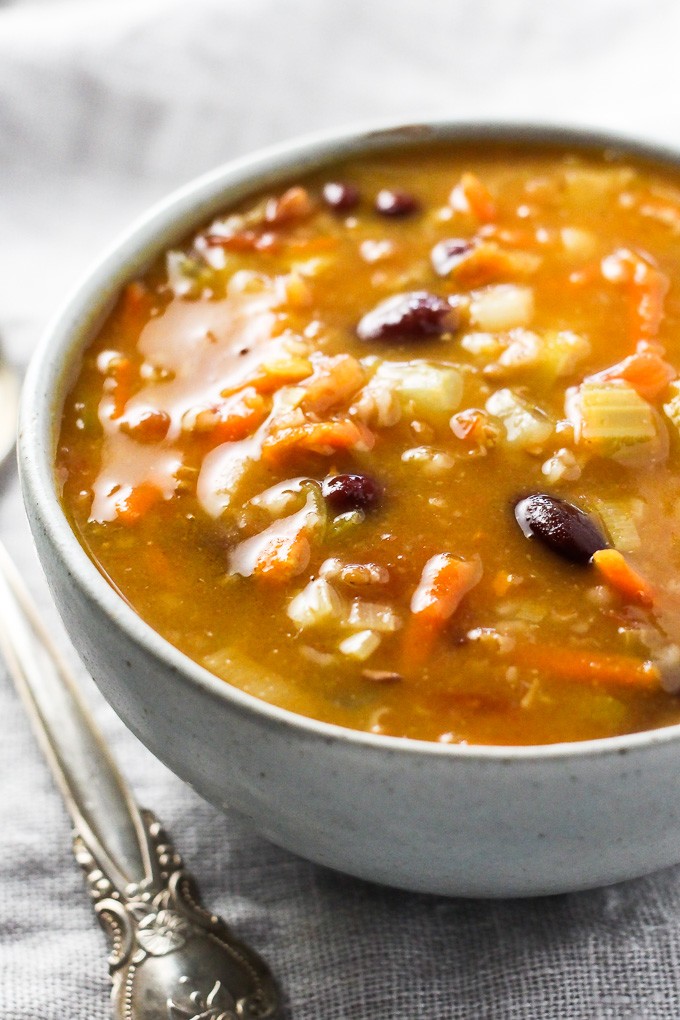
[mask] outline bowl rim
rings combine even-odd
[[[376,734],[318,720],[269,703],[221,679],[180,651],[142,619],[105,577],[81,546],[60,504],[52,458],[55,423],[61,418],[61,405],[56,409],[54,399],[66,392],[65,379],[101,322],[120,287],[169,246],[168,233],[178,240],[241,197],[355,156],[437,142],[491,142],[565,146],[583,150],[610,150],[680,169],[680,149],[596,128],[528,121],[435,118],[412,121],[370,121],[304,135],[229,161],[179,187],[156,203],[113,240],[75,285],[47,325],[34,352],[24,382],[19,416],[18,451],[22,489],[62,566],[85,595],[136,644],[183,677],[184,681],[208,696],[276,728],[293,731],[309,739],[360,746],[377,753],[393,753],[505,763],[618,755],[651,749],[680,739],[680,724],[611,737],[538,745],[496,745],[452,744]]]

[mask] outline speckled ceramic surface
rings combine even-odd
[[[20,432],[20,459],[26,505],[38,550],[60,612],[76,647],[106,697],[127,724],[155,754],[214,804],[233,808],[269,839],[313,860],[355,875],[409,889],[470,896],[519,896],[585,888],[636,876],[680,860],[680,727],[591,742],[528,748],[480,748],[437,745],[359,733],[306,719],[267,704],[223,683],[184,656],[150,629],[107,584],[76,541],[59,506],[52,463],[61,406],[81,351],[102,319],[119,287],[163,250],[220,209],[247,194],[348,155],[435,139],[499,137],[611,146],[680,164],[680,155],[601,135],[527,126],[476,126],[441,123],[347,131],[292,143],[226,166],[176,193],[135,226],[100,261],[50,326],[36,355],[25,384]]]

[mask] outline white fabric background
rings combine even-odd
[[[367,117],[407,118],[426,112],[580,122],[638,133],[680,144],[679,72],[680,7],[671,0],[392,0],[56,0],[0,2],[0,325],[12,360],[23,367],[48,316],[97,251],[149,201],[221,160],[297,133]],[[263,842],[203,803],[142,749],[82,677],[96,712],[142,803],[158,810],[198,877],[207,900],[267,956],[279,977],[295,1020],[389,1020],[416,1016],[436,1020],[584,1020],[592,1018],[678,1020],[680,1008],[680,868],[608,890],[533,901],[491,903],[437,899],[385,890],[321,870]],[[104,945],[70,852],[70,825],[0,666],[0,1020],[102,1020],[109,1015]],[[58,632],[24,522],[14,467],[0,474],[0,535],[9,545]]]

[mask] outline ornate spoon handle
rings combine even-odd
[[[138,808],[78,692],[76,682],[49,637],[4,547],[0,544],[0,647],[28,712],[38,740],[63,795],[75,827],[74,852],[85,872],[98,918],[111,940],[109,963],[115,1020],[229,1020],[278,1016],[278,999],[274,982],[265,963],[253,951],[235,939],[222,919],[203,908],[193,881],[154,815]]]

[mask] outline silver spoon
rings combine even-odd
[[[136,804],[77,690],[77,684],[50,638],[4,547],[0,542],[0,647],[29,715],[38,740],[64,798],[75,827],[74,853],[85,874],[97,916],[111,941],[109,960],[115,1020],[259,1020],[279,1016],[277,990],[267,966],[254,951],[235,939],[222,919],[203,908],[195,885],[156,817]]]

